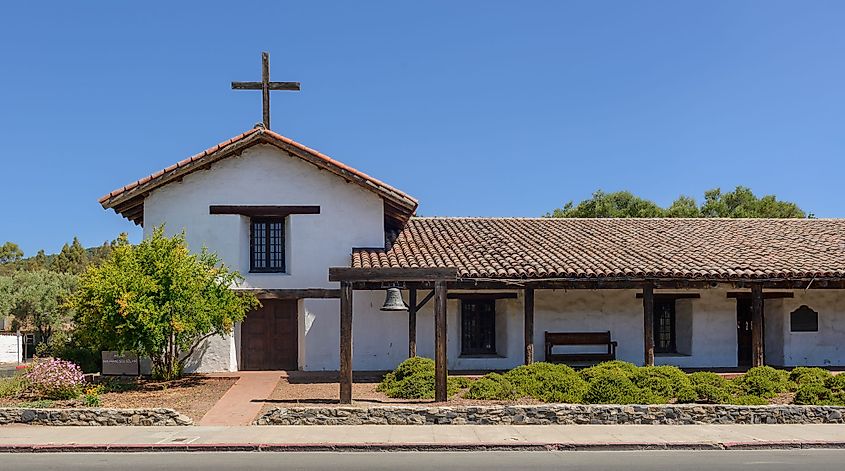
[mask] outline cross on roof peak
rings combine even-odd
[[[262,52],[262,80],[259,82],[231,82],[231,88],[237,90],[262,90],[263,127],[270,130],[270,90],[300,91],[300,82],[270,82],[269,59],[269,52]]]

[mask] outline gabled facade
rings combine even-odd
[[[435,357],[435,302],[426,302],[433,284],[424,277],[432,273],[449,273],[442,349],[450,370],[506,369],[551,355],[579,357],[604,352],[608,345],[584,344],[584,339],[606,337],[615,343],[615,358],[640,363],[670,364],[690,368],[735,367],[752,362],[760,350],[766,363],[776,365],[845,365],[845,220],[830,220],[608,219],[414,218],[417,201],[405,193],[303,145],[259,127],[106,195],[99,202],[151,231],[163,223],[170,234],[183,230],[192,249],[209,248],[246,277],[243,289],[257,290],[264,304],[228,337],[209,340],[188,363],[190,371],[231,371],[241,369],[337,370],[344,354],[340,312],[341,283],[330,281],[329,271],[337,266],[354,289],[352,369],[388,371],[411,354]],[[380,312],[386,287],[400,287],[412,312]]]

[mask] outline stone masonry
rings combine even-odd
[[[711,405],[692,404],[676,405],[583,405],[552,404],[537,406],[487,406],[427,407],[311,408],[274,408],[261,416],[254,422],[259,425],[428,425],[432,424],[475,425],[602,424],[606,425],[629,424],[658,424],[681,425],[708,424],[807,424],[844,423],[845,407],[781,405],[763,406]]]
[[[148,409],[110,409],[104,408],[52,409],[14,408],[0,408],[0,425],[14,423],[20,423],[36,425],[67,426],[112,426],[129,425],[162,426],[193,425],[193,420],[171,409],[166,408]]]

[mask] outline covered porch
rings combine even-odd
[[[777,334],[790,327],[783,324],[792,320],[799,309],[789,303],[767,318],[765,306],[788,300],[794,303],[813,293],[840,293],[845,284],[841,278],[685,279],[666,277],[636,277],[513,279],[482,279],[460,276],[457,268],[360,268],[336,267],[330,269],[329,280],[340,283],[340,346],[339,365],[340,403],[350,403],[352,399],[353,294],[357,291],[383,292],[390,287],[402,289],[407,306],[408,357],[416,356],[418,349],[417,333],[421,309],[433,309],[433,356],[436,364],[435,401],[447,400],[446,380],[448,368],[471,371],[476,364],[492,366],[486,369],[505,369],[546,359],[545,332],[568,330],[567,303],[580,312],[576,299],[595,299],[600,304],[616,298],[624,307],[616,325],[601,326],[601,320],[587,327],[573,327],[580,331],[607,331],[619,345],[618,359],[646,365],[671,364],[686,368],[707,368],[701,365],[703,358],[713,361],[713,369],[742,369],[741,355],[748,355],[748,367],[769,364],[784,366],[786,341]],[[450,299],[453,309],[480,300],[504,304],[509,315],[518,308],[518,321],[510,320],[505,330],[506,352],[467,354],[465,344],[455,342],[455,338],[464,335],[467,325],[450,326]],[[686,330],[679,318],[686,315],[689,320],[689,331],[680,332],[662,330],[661,307],[672,301],[673,309],[693,303],[705,303],[720,300],[719,317],[714,316],[713,309],[694,309],[680,313],[672,311],[673,320],[668,329]],[[749,333],[744,353],[741,335],[744,329]],[[692,351],[693,335],[699,344],[697,358]],[[461,355],[449,355],[450,345],[461,350]],[[747,311],[747,328],[743,329],[743,311]],[[697,329],[692,329],[692,319],[697,319]],[[636,303],[636,313],[631,312],[632,303]],[[666,341],[677,343],[667,349]],[[702,351],[715,352],[709,358]]]

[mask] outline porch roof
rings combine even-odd
[[[351,267],[364,269],[405,268],[456,268],[458,278],[495,279],[703,279],[745,280],[758,279],[837,279],[845,277],[845,219],[564,219],[542,218],[443,218],[413,217],[401,231],[389,234],[387,248],[358,248],[352,252]]]

